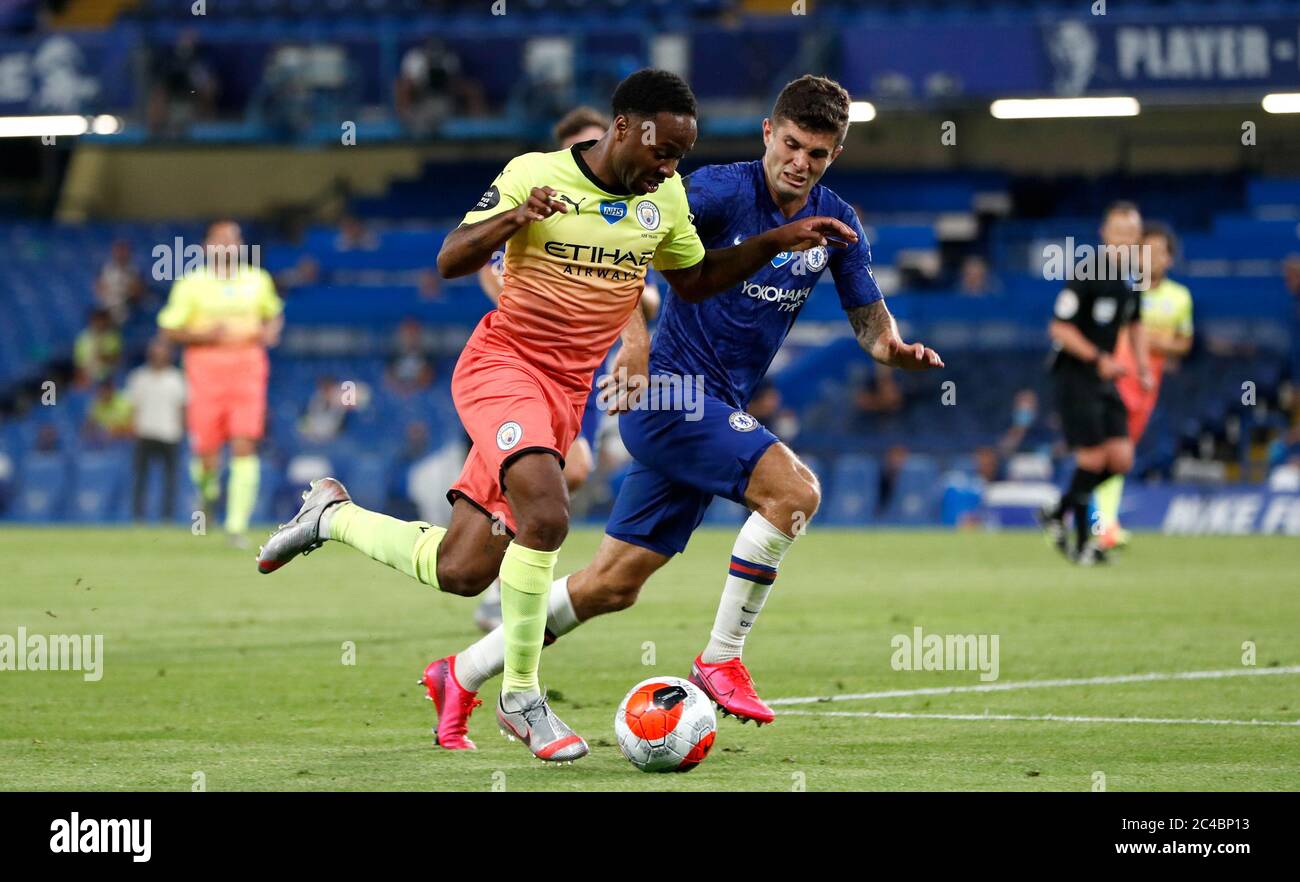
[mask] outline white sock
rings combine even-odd
[[[456,655],[455,660],[456,678],[464,689],[477,692],[487,680],[500,674],[504,668],[505,643],[503,627],[499,626],[478,641]],[[580,624],[575,613],[569,596],[567,575],[553,582],[548,601],[547,630],[556,637],[569,633]]]
[[[775,527],[755,511],[744,524],[733,547],[729,572],[708,644],[701,656],[703,663],[716,663],[741,657],[745,640],[772,587],[780,562],[795,540]]]

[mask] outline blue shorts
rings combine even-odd
[[[765,451],[779,440],[747,412],[705,395],[700,420],[684,410],[634,410],[619,416],[620,435],[635,461],[622,484],[605,532],[612,537],[670,557],[684,550],[693,531],[699,526],[714,496],[721,496],[742,504],[751,473]]]
[[[597,437],[603,413],[598,403],[599,395],[596,384],[598,377],[593,377],[593,386],[584,411],[579,436],[586,439],[594,455],[597,449]]]

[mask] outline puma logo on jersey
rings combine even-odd
[[[558,198],[562,201],[572,206],[573,206],[575,216],[580,215],[580,209],[581,203],[585,201],[585,197],[576,201],[563,194],[558,194]]]

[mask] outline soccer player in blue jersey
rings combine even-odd
[[[629,607],[648,578],[684,549],[715,495],[744,504],[751,512],[734,545],[721,600],[708,643],[694,662],[691,678],[727,713],[760,724],[773,721],[773,711],[759,698],[741,656],[744,642],[774,583],[780,563],[821,502],[817,476],[745,409],[821,274],[828,270],[861,348],[882,365],[917,370],[944,367],[939,355],[920,343],[904,344],[871,272],[869,247],[853,208],[817,182],[842,150],[848,127],[849,94],[835,82],[809,74],[786,85],[763,127],[765,150],[762,160],[701,168],[686,180],[689,204],[698,233],[707,247],[727,247],[798,218],[822,214],[842,221],[857,233],[857,242],[842,248],[817,247],[801,253],[783,253],[743,282],[709,300],[692,304],[669,291],[647,362],[651,388],[680,389],[702,379],[701,397],[677,396],[675,408],[661,406],[670,395],[648,395],[619,419],[623,442],[636,461],[621,488],[599,550],[591,565],[552,583],[547,626],[548,642],[595,616]],[[503,670],[505,642],[499,629],[448,660],[462,700],[444,702],[437,731],[464,731],[480,685]]]

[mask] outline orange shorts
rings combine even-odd
[[[1116,382],[1116,387],[1128,413],[1128,429],[1129,437],[1133,444],[1137,445],[1144,433],[1150,418],[1157,404],[1159,393],[1159,383],[1158,378],[1150,390],[1144,390],[1132,372],[1120,377]]]
[[[563,466],[564,456],[579,434],[590,386],[577,393],[564,387],[551,376],[528,363],[517,352],[480,348],[471,341],[460,356],[452,380],[452,395],[460,418],[473,443],[461,474],[447,494],[450,501],[463,497],[488,516],[500,519],[513,534],[517,525],[505,493],[505,469],[524,453],[543,451],[555,455]]]
[[[217,453],[222,445],[235,438],[262,439],[265,426],[269,364],[265,350],[258,347],[191,347],[185,352],[184,362],[187,385],[187,426],[192,451],[199,456]]]

